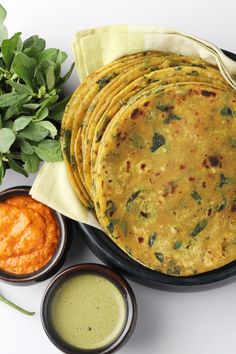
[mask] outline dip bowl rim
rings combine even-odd
[[[109,354],[115,352],[125,345],[133,333],[137,322],[137,304],[135,295],[129,283],[118,273],[108,266],[96,263],[81,263],[68,267],[56,275],[49,284],[44,293],[41,303],[41,322],[46,334],[53,344],[64,353],[69,354]],[[61,339],[56,333],[50,319],[50,303],[54,295],[57,288],[74,275],[79,275],[82,274],[94,274],[102,276],[113,283],[118,289],[123,296],[126,304],[126,312],[127,310],[126,322],[120,334],[114,341],[105,346],[100,348],[90,349],[77,348],[72,346]]]
[[[44,266],[37,271],[31,273],[21,274],[17,274],[5,271],[0,268],[0,281],[2,281],[12,285],[29,285],[36,282],[43,281],[55,274],[59,267],[65,252],[67,243],[67,229],[65,217],[53,209],[49,207],[47,207],[51,210],[56,221],[59,229],[59,240],[57,248],[49,262]],[[30,195],[31,186],[25,185],[20,185],[5,189],[0,192],[0,202],[12,197],[19,195]]]

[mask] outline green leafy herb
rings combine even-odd
[[[30,154],[32,155],[26,154],[22,152],[21,155],[22,161],[24,161],[24,169],[29,173],[33,173],[37,172],[37,171],[39,167],[40,161],[39,157],[35,154]]]
[[[114,231],[114,223],[112,222],[110,222],[107,226],[108,231],[112,234]]]
[[[165,124],[169,124],[173,121],[177,120],[178,121],[182,119],[181,117],[176,115],[172,113],[170,113],[167,118],[164,119],[163,123]]]
[[[116,77],[117,75],[116,73],[112,73],[112,74],[105,76],[98,80],[97,81],[96,83],[99,85],[99,90],[100,90],[109,83],[112,79]]]
[[[181,269],[182,268],[178,265],[177,265],[175,260],[171,260],[168,265],[167,274],[172,275],[180,275]]]
[[[28,177],[28,172],[21,166],[24,164],[20,163],[11,157],[9,156],[11,155],[6,155],[7,161],[8,159],[8,164],[11,169],[25,176],[26,177]]]
[[[197,203],[197,204],[201,205],[201,201],[202,199],[200,195],[195,191],[194,190],[191,194],[191,196]]]
[[[36,313],[34,312],[30,312],[24,309],[13,303],[7,299],[2,295],[0,293],[0,301],[6,304],[16,310],[24,314],[30,316],[32,316]]]
[[[45,161],[48,162],[54,162],[61,161],[62,158],[61,153],[60,142],[56,140],[45,139],[44,141],[39,142],[35,149],[35,152],[40,159]]]
[[[19,132],[19,136],[23,137],[28,140],[31,141],[38,142],[44,139],[49,133],[49,131],[45,128],[38,124],[31,122],[27,127]]]
[[[195,76],[199,76],[199,72],[195,70],[194,70],[192,71],[191,71],[190,75]]]
[[[155,231],[154,233],[150,235],[148,242],[148,244],[151,248],[152,247],[157,238],[157,234]]]
[[[0,153],[4,153],[8,152],[8,151],[14,142],[15,140],[15,135],[14,133],[11,129],[7,128],[1,128],[0,131]]]
[[[231,108],[227,107],[223,107],[220,112],[222,116],[232,116],[233,114],[233,110],[232,112]]]
[[[218,188],[222,188],[224,185],[229,184],[229,178],[225,176],[223,176],[225,175],[221,173],[220,176],[220,181],[218,186],[220,187]]]
[[[198,223],[190,234],[190,235],[194,237],[202,231],[208,224],[207,220],[205,219],[203,220],[199,223]]]
[[[106,204],[106,206],[105,215],[109,218],[111,218],[116,210],[116,207],[113,201],[112,200],[108,200]]]
[[[139,190],[135,192],[131,195],[129,197],[127,200],[126,205],[126,209],[128,212],[131,208],[131,204],[138,196],[141,192],[140,190]]]
[[[126,220],[124,220],[120,222],[120,226],[125,236],[129,235],[128,234],[128,224]]]
[[[7,38],[7,32],[3,22],[6,16],[6,10],[0,5],[0,118],[0,185],[4,177],[6,168],[10,168],[26,176],[31,172],[37,172],[41,160],[49,162],[58,161],[62,159],[60,148],[58,131],[64,110],[69,98],[62,95],[62,86],[71,74],[74,66],[73,63],[68,72],[61,78],[61,73],[62,65],[67,58],[67,54],[59,49],[51,48],[46,48],[45,40],[36,35],[34,35],[22,41],[20,32],[15,33],[12,37]]]
[[[163,136],[160,134],[156,132],[155,132],[153,137],[152,146],[151,145],[150,149],[152,153],[154,152],[163,145],[165,144],[165,140],[164,136]]]
[[[159,252],[156,252],[155,255],[158,260],[162,263],[164,262],[164,257],[163,253]]]
[[[182,241],[178,241],[178,240],[174,242],[174,249],[176,250],[181,248],[182,246]]]
[[[72,134],[71,130],[67,129],[64,131],[63,148],[64,152],[67,158],[68,162],[70,162],[70,150],[71,134]]]
[[[16,140],[17,144],[20,148],[23,153],[30,155],[34,153],[34,147],[28,142],[23,137],[17,136]]]
[[[16,132],[17,132],[24,129],[32,120],[32,117],[30,116],[24,116],[17,118],[14,122],[13,127],[13,131]]]
[[[117,219],[113,219],[111,220],[110,221],[110,222],[107,226],[107,228],[110,234],[112,235],[114,231],[114,227],[117,223],[118,225],[118,220]]]
[[[162,112],[168,112],[170,108],[168,105],[161,104],[157,104],[157,108]]]

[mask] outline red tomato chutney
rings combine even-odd
[[[9,272],[17,274],[27,274],[32,273],[40,269],[50,261],[54,254],[59,242],[59,227],[53,213],[50,208],[27,195],[20,195],[11,197],[0,203],[0,269]]]

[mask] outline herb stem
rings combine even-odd
[[[18,311],[24,314],[30,316],[32,316],[36,313],[34,312],[30,312],[24,309],[13,303],[7,299],[2,295],[0,295],[0,301],[8,305]]]

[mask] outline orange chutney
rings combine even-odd
[[[46,265],[50,261],[56,250],[59,240],[59,228],[56,220],[50,208],[27,195],[20,195],[9,198],[0,203],[0,269],[13,273],[20,274],[26,274],[34,272]]]

